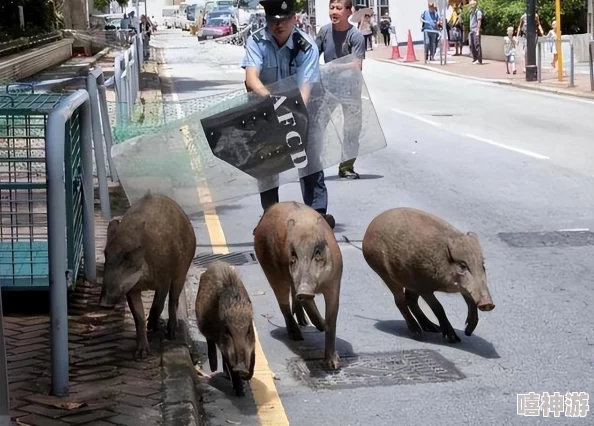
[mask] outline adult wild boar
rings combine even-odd
[[[285,321],[290,338],[294,340],[304,340],[299,325],[308,325],[303,307],[318,331],[325,331],[325,366],[330,369],[338,369],[340,360],[335,350],[336,327],[339,304],[339,295],[343,266],[341,253],[332,230],[324,218],[317,212],[308,206],[294,202],[283,202],[272,205],[264,214],[254,231],[254,244],[256,256],[274,292]],[[326,319],[321,317],[314,300],[315,294],[323,294],[326,307]]]
[[[183,289],[187,274],[196,250],[196,239],[193,227],[189,219],[180,206],[168,197],[149,193],[132,205],[120,220],[114,219],[109,223],[105,251],[105,264],[100,306],[104,308],[113,308],[123,295],[125,295],[136,326],[137,342],[135,357],[140,358],[150,354],[141,291],[154,290],[155,294],[148,318],[148,330],[157,330],[160,317],[169,294],[169,305],[168,336],[172,341],[176,335],[178,302]]]
[[[255,333],[253,325],[253,314],[252,303],[240,277],[231,265],[220,262],[213,262],[201,276],[195,306],[198,328],[207,340],[208,356],[210,368],[213,372],[217,370],[217,346],[221,352],[224,370],[232,381],[233,388],[237,396],[244,396],[242,380],[250,380],[253,375],[255,363]]]
[[[392,292],[397,306],[406,321],[408,327],[414,335],[421,335],[423,330],[429,332],[441,332],[452,343],[460,341],[446,316],[443,308],[435,296],[433,292],[461,293],[468,306],[467,326],[465,330],[465,335],[470,336],[478,324],[478,314],[477,307],[482,311],[490,311],[495,308],[488,287],[483,255],[477,235],[471,232],[462,233],[444,220],[425,212],[410,208],[395,208],[381,213],[370,224],[364,236],[362,247],[364,257],[368,264],[382,279]],[[418,305],[419,295],[425,300],[439,320],[439,328],[427,318]]]

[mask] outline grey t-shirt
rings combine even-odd
[[[478,21],[483,19],[483,15],[482,10],[481,10],[477,8],[475,11],[470,13],[470,29],[471,31],[475,31],[478,27]]]
[[[366,49],[364,37],[360,31],[351,25],[347,31],[336,31],[332,29],[332,24],[328,24],[321,28],[317,36],[316,41],[320,54],[323,54],[324,62],[328,63],[334,60],[348,55],[353,54],[360,59],[364,59]]]

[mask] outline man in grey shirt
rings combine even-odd
[[[473,59],[473,64],[482,64],[482,50],[480,36],[482,25],[483,13],[481,9],[477,8],[477,0],[472,0],[469,2],[470,10],[470,25],[469,44],[471,51]]]
[[[353,53],[359,60],[359,66],[362,70],[362,61],[365,57],[366,46],[364,37],[360,31],[350,24],[348,20],[352,12],[353,5],[351,0],[330,0],[329,7],[329,15],[332,23],[322,27],[317,35],[316,42],[321,55],[326,63]],[[336,94],[343,108],[344,122],[344,139],[343,143],[350,147],[358,147],[362,121],[361,95],[362,87],[358,82],[345,82],[343,92]],[[354,164],[356,157],[339,164],[339,177],[350,179],[358,179],[359,175],[354,171]]]

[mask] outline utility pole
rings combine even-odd
[[[536,23],[535,19],[536,9],[536,0],[527,0],[526,23],[527,24],[526,35],[527,42],[526,51],[526,81],[532,82],[537,80],[536,51]]]

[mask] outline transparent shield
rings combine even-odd
[[[353,158],[379,150],[387,145],[357,62],[351,55],[320,67],[320,80],[312,86],[309,101],[305,103],[295,77],[287,78],[267,86],[271,97],[260,97],[253,93],[233,93],[226,99],[200,111],[164,125],[157,133],[143,134],[115,145],[111,150],[121,183],[132,204],[148,191],[169,196],[181,205],[189,214],[214,207],[285,184]]]

